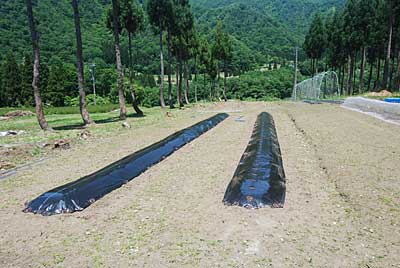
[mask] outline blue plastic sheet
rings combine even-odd
[[[400,105],[400,98],[387,98],[386,97],[385,102],[392,103],[399,103]]]

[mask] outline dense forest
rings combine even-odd
[[[137,104],[148,106],[181,106],[200,99],[269,99],[289,97],[292,84],[292,61],[295,47],[303,42],[308,27],[314,14],[329,14],[330,10],[341,9],[344,4],[342,0],[315,1],[311,0],[270,1],[266,4],[263,0],[240,1],[218,0],[213,1],[161,0],[153,1],[119,0],[68,1],[32,0],[32,20],[40,51],[40,74],[37,78],[44,107],[82,105],[82,96],[91,104],[121,103],[129,102],[139,111]],[[32,85],[35,55],[32,51],[32,30],[27,18],[27,7],[25,1],[10,0],[0,4],[0,106],[35,106],[35,97]],[[301,58],[305,59],[305,54],[300,52]],[[115,14],[119,19],[114,22]],[[121,115],[125,113],[122,106]]]
[[[400,2],[395,0],[348,0],[343,9],[334,9],[327,13],[315,15],[304,42],[304,49],[310,60],[308,66],[303,66],[311,75],[326,70],[335,70],[339,76],[341,88],[347,95],[360,94],[366,91],[376,91],[384,89],[394,91],[400,91]]]

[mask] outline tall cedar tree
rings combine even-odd
[[[172,95],[172,67],[173,63],[172,48],[172,34],[177,30],[175,30],[177,26],[176,23],[175,3],[176,2],[172,1],[171,15],[168,17],[167,28],[167,40],[168,60],[168,72],[167,70],[168,76],[168,102],[170,109],[174,109],[174,103]]]
[[[211,60],[211,52],[209,44],[207,40],[203,35],[199,39],[199,45],[198,60],[201,66],[203,74],[203,90],[207,89],[206,88],[206,75],[208,72],[209,63]],[[211,87],[210,89],[210,101],[212,96]]]
[[[120,5],[119,0],[112,0],[112,24],[114,39],[115,52],[118,77],[117,84],[118,82],[118,90],[120,109],[120,119],[126,119],[127,112],[125,104],[124,92],[123,87],[123,74],[121,58],[120,46],[119,37],[121,30],[121,24],[119,19],[120,17]]]
[[[177,65],[176,69],[177,73],[177,100],[181,108],[184,104],[183,103],[183,97],[187,105],[189,102],[189,98],[188,94],[189,84],[188,78],[189,74],[188,61],[191,56],[191,46],[193,37],[194,29],[194,21],[190,6],[189,1],[185,0],[173,0],[174,8],[174,26],[172,29],[172,51],[175,56],[177,61]],[[182,88],[184,84],[184,93],[182,96]],[[182,82],[184,78],[185,82]]]
[[[24,57],[24,62],[20,69],[21,69],[21,93],[19,97],[20,97],[20,103],[25,106],[33,106],[34,104],[33,91],[32,84],[33,74],[32,72],[33,68],[32,59],[31,55],[27,54]]]
[[[321,17],[318,13],[314,18],[311,24],[309,31],[306,36],[304,45],[304,49],[307,55],[311,59],[312,65],[311,69],[312,71],[312,76],[318,72],[318,61],[322,58],[325,48],[326,41],[325,28]]]
[[[149,16],[150,22],[157,30],[159,34],[160,58],[160,103],[162,108],[165,108],[164,91],[164,67],[163,44],[163,32],[167,29],[169,18],[172,14],[172,0],[149,0],[148,2],[147,11]]]
[[[39,36],[36,30],[35,22],[33,13],[32,2],[31,0],[26,0],[27,11],[28,17],[28,21],[31,34],[32,45],[34,57],[33,73],[33,77],[32,86],[33,88],[36,107],[35,106],[36,111],[36,115],[40,126],[43,130],[51,130],[45,118],[44,114],[42,101],[40,93],[40,55],[39,40]]]
[[[81,29],[80,22],[80,17],[78,4],[78,0],[72,0],[72,4],[74,12],[75,27],[76,35],[76,41],[77,49],[76,47],[77,63],[77,74],[78,78],[79,98],[79,104],[81,116],[83,121],[85,125],[92,124],[94,123],[89,114],[86,103],[85,85],[84,74],[83,54],[82,43]]]
[[[2,99],[4,103],[3,105],[8,106],[18,106],[20,103],[19,98],[21,94],[21,82],[20,69],[13,54],[10,52],[6,54],[6,58],[3,64],[2,73],[3,74],[2,81]]]
[[[121,9],[122,16],[121,20],[128,34],[129,48],[128,47],[129,53],[129,74],[130,88],[130,92],[132,99],[132,104],[135,111],[138,115],[143,115],[143,113],[138,106],[137,100],[136,98],[133,79],[134,79],[133,61],[132,52],[132,36],[135,36],[135,34],[144,29],[144,12],[141,6],[137,2],[136,0],[121,0],[122,11]]]
[[[395,14],[394,10],[397,0],[386,0],[386,8],[388,31],[387,29],[388,35],[388,37],[386,51],[386,55],[385,59],[384,68],[383,79],[381,87],[384,89],[388,89],[389,79],[389,74],[390,62],[392,50],[392,45],[394,28],[395,20]]]
[[[180,18],[180,26],[182,38],[182,44],[181,48],[183,53],[181,54],[184,68],[185,80],[184,95],[186,104],[189,104],[189,69],[188,62],[193,55],[193,51],[195,36],[194,24],[194,20],[189,1],[187,0],[179,0],[178,2],[180,9],[178,9],[181,15]]]
[[[227,92],[227,85],[226,81],[227,77],[227,68],[232,58],[232,43],[228,34],[223,31],[223,26],[221,21],[218,21],[217,24],[214,35],[214,44],[212,49],[213,57],[217,60],[222,62],[222,64],[224,72],[224,88],[223,92],[224,100],[227,101],[226,90]],[[220,72],[218,67],[218,73]]]

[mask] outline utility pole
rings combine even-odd
[[[295,54],[294,71],[294,78],[293,95],[295,101],[297,98],[297,94],[296,90],[297,80],[298,64],[298,46],[296,46],[295,50]]]
[[[96,87],[95,82],[96,84],[95,77],[95,66],[97,66],[93,63],[92,62],[90,71],[92,76],[91,78],[93,87],[94,103],[95,106],[96,104]]]

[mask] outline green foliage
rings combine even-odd
[[[253,61],[246,50],[253,50],[251,54],[256,55],[255,62],[264,64],[267,56],[277,56],[292,59],[291,51],[294,44],[302,42],[305,34],[306,28],[314,14],[318,11],[325,11],[333,6],[342,6],[344,0],[291,0],[287,1],[275,0],[270,1],[258,0],[197,0],[192,2],[198,32],[210,35],[210,29],[214,28],[217,19],[221,20],[226,30],[234,39],[235,47],[243,47],[243,53],[242,58],[249,62]],[[53,56],[57,56],[66,62],[71,64],[75,62],[74,43],[74,25],[72,17],[72,7],[70,1],[64,0],[57,1],[49,0],[39,0],[34,6],[34,14],[38,23],[38,29],[41,38],[40,42],[43,59],[48,60]],[[31,50],[30,36],[26,16],[24,1],[8,0],[1,3],[0,8],[0,25],[5,26],[0,28],[0,61],[5,59],[4,55],[11,49],[14,53],[16,58],[22,59],[25,54]],[[80,8],[85,62],[96,60],[96,62],[105,61],[103,46],[110,38],[110,34],[104,26],[110,1],[106,0],[93,0],[91,1],[80,1]],[[140,62],[142,66],[149,66],[157,63],[157,59],[154,55],[158,48],[154,42],[158,39],[152,35],[150,27],[146,26],[146,33],[137,37],[141,39],[135,47],[142,54]],[[124,37],[122,44],[128,42]],[[158,0],[147,1],[156,3]],[[151,67],[150,70],[158,70]]]
[[[2,84],[1,83],[0,100],[0,106],[17,106],[21,104],[20,98],[21,92],[21,82],[20,69],[12,53],[11,52],[6,55],[6,59],[3,64],[1,70],[2,68],[1,76],[2,76],[1,80]]]
[[[49,76],[46,89],[43,93],[44,101],[48,104],[54,106],[65,106],[64,99],[65,96],[75,96],[78,94],[77,85],[76,71],[73,65],[66,65],[62,63],[59,59],[53,59],[53,63],[51,64],[50,69]]]
[[[322,56],[326,45],[326,32],[324,24],[320,15],[318,14],[317,14],[311,24],[309,31],[310,32],[306,35],[304,45],[304,49],[308,57],[312,59],[321,59]]]
[[[169,17],[172,16],[172,1],[170,0],[149,0],[147,4],[147,11],[149,18],[150,23],[160,31],[166,30],[168,25]]]
[[[86,98],[87,105],[95,105],[95,98],[96,100],[96,105],[107,105],[111,103],[110,99],[107,97],[102,97],[98,95],[96,95],[96,99],[94,95],[95,94],[88,94],[87,93]],[[64,99],[64,102],[66,106],[79,107],[79,96],[72,98],[70,96],[66,96]]]
[[[140,87],[138,90],[137,88],[138,96],[139,94],[138,98],[142,106],[147,107],[161,106],[160,105],[159,92],[159,88],[155,87],[149,88],[144,88]]]
[[[156,82],[153,75],[149,74],[141,74],[137,76],[136,79],[141,86],[144,87],[156,87]]]
[[[315,17],[304,42],[304,47],[310,60],[323,59],[321,65],[311,67],[311,74],[318,66],[319,70],[324,69],[329,65],[330,69],[334,69],[338,71],[342,88],[346,87],[347,94],[354,94],[353,88],[358,87],[358,93],[368,90],[379,90],[383,89],[400,90],[400,65],[394,63],[400,52],[398,45],[400,38],[399,32],[400,24],[400,2],[389,0],[348,0],[343,10],[333,10],[323,18],[320,14]],[[380,64],[383,58],[385,64]],[[367,63],[370,67],[366,71]]]
[[[277,65],[292,58],[293,46],[303,40],[306,28],[316,11],[325,11],[332,6],[341,6],[344,0],[290,0],[286,1],[242,0],[146,0],[147,17],[137,0],[120,0],[121,48],[121,56],[127,78],[129,62],[128,32],[135,36],[132,41],[132,58],[133,70],[141,75],[136,76],[137,82],[142,88],[141,100],[149,107],[157,103],[153,89],[157,86],[153,75],[159,72],[159,37],[152,34],[155,28],[166,29],[171,26],[175,37],[175,56],[188,63],[192,73],[206,72],[214,81],[218,74],[218,67],[226,67],[229,74],[237,75],[256,69],[265,64]],[[72,7],[70,1],[34,0],[34,14],[37,21],[42,59],[40,79],[41,90],[44,104],[54,106],[63,106],[75,101],[78,93],[75,62],[75,33]],[[31,44],[25,9],[24,1],[10,0],[0,4],[0,84],[0,106],[33,105],[31,85],[31,58]],[[110,0],[95,0],[91,1],[80,1],[84,64],[96,63],[96,84],[97,96],[107,99],[111,102],[117,101],[115,86],[117,75],[115,69],[115,52],[111,33],[104,24],[113,16],[107,13],[110,7]],[[86,90],[92,92],[92,84],[86,67]],[[125,81],[125,93],[130,101],[127,81]],[[205,93],[209,87],[199,85]],[[209,29],[215,28],[217,21],[220,21],[215,32]],[[6,51],[13,51],[13,55],[7,55]],[[195,6],[192,14],[191,5]]]
[[[230,57],[231,49],[231,45],[229,42],[229,36],[223,31],[223,27],[221,21],[218,21],[215,29],[214,38],[214,43],[212,47],[212,54],[214,58],[218,60],[223,61],[229,57]]]
[[[217,20],[221,20],[227,32],[234,37],[237,41],[251,49],[256,56],[256,62],[263,65],[268,60],[268,56],[276,56],[280,58],[293,59],[292,50],[295,45],[302,43],[307,30],[307,27],[316,13],[326,11],[332,7],[340,7],[344,5],[345,0],[291,0],[287,1],[275,0],[266,1],[264,0],[199,0],[193,1],[194,13],[198,21],[200,32],[207,32],[207,30],[214,27]]]
[[[34,100],[32,84],[33,76],[32,69],[33,71],[33,65],[31,56],[28,53],[24,58],[24,62],[20,68],[21,70],[21,92],[20,97],[19,95],[20,100],[19,102],[24,106],[30,106],[34,105]]]
[[[266,101],[278,99],[282,99],[290,97],[293,89],[293,78],[292,80],[293,70],[282,68],[280,69],[264,72],[257,71],[249,72],[238,77],[228,78],[228,89],[227,94],[228,98],[234,98],[244,100],[264,100]]]
[[[142,8],[137,2],[136,0],[121,0],[121,12],[123,25],[124,27],[129,33],[134,34],[144,29],[144,12]]]
[[[45,107],[44,111],[46,115],[57,114],[80,114],[79,107],[75,106],[71,106],[67,107]],[[116,110],[119,106],[116,104],[108,104],[104,105],[98,105],[94,106],[89,104],[88,109],[89,113],[94,113],[92,114],[101,113],[107,113]],[[12,111],[16,110],[16,108],[12,108],[8,107],[6,108],[0,108],[0,116],[4,115],[10,111]],[[32,107],[21,107],[17,109],[19,109],[26,110],[30,111],[34,113],[36,108]]]

